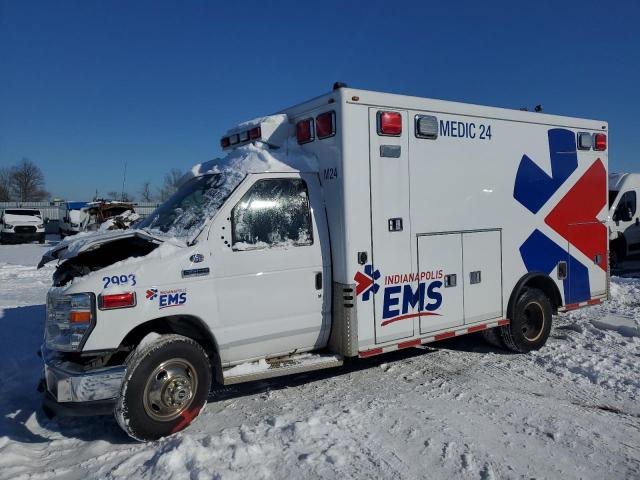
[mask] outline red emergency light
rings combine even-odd
[[[249,136],[250,140],[253,140],[261,138],[261,127],[259,126],[257,127],[255,127],[250,130],[249,131]]]
[[[318,139],[328,138],[334,135],[336,131],[335,126],[335,111],[329,111],[321,114],[317,116],[315,122],[316,132]]]
[[[296,127],[296,135],[298,144],[302,144],[310,142],[314,140],[313,127],[313,118],[308,118],[297,122]]]
[[[594,150],[598,151],[602,151],[606,150],[607,146],[607,138],[606,134],[602,133],[596,133],[594,136]]]
[[[378,134],[382,135],[391,136],[400,136],[402,132],[402,117],[400,113],[394,112],[390,112],[378,111]]]

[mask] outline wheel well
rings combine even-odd
[[[174,315],[155,319],[142,323],[129,332],[121,342],[120,347],[124,349],[132,349],[136,347],[144,337],[150,333],[154,332],[158,334],[178,334],[192,339],[198,342],[205,350],[211,362],[214,378],[218,378],[218,374],[221,374],[221,362],[217,343],[213,335],[208,328],[200,318],[189,315]]]
[[[507,311],[507,317],[511,318],[513,310],[518,299],[528,288],[535,288],[541,290],[550,300],[554,314],[557,313],[558,309],[562,304],[562,298],[556,283],[546,274],[542,272],[531,272],[520,279],[513,291],[509,300]]]

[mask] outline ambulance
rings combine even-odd
[[[44,362],[44,408],[50,415],[114,414],[119,425],[133,438],[147,442],[185,429],[205,406],[213,384],[226,385],[340,366],[346,362],[480,331],[503,348],[522,353],[540,349],[548,339],[554,314],[604,302],[609,294],[607,213],[608,125],[604,122],[360,90],[336,84],[331,92],[272,115],[238,125],[221,137],[222,157],[191,168],[177,192],[135,228],[66,239],[47,253],[41,263],[58,260],[53,286],[48,293],[44,343],[41,352]]]

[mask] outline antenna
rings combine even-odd
[[[124,165],[123,179],[121,197],[121,201],[124,201],[125,190],[126,180],[127,164],[127,160],[125,160]]]

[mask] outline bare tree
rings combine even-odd
[[[10,169],[6,168],[0,168],[0,202],[5,201],[3,202],[10,201],[11,197],[11,174]]]
[[[140,190],[140,197],[143,202],[152,202],[153,200],[153,195],[151,191],[150,184],[150,182],[144,182]]]
[[[169,198],[177,189],[179,181],[183,175],[181,171],[177,168],[173,168],[165,175],[163,185],[159,190],[159,199],[163,202]]]
[[[23,158],[19,164],[11,168],[10,173],[10,188],[13,199],[19,201],[41,201],[47,198],[49,194],[45,189],[45,180],[41,169],[27,158]]]

